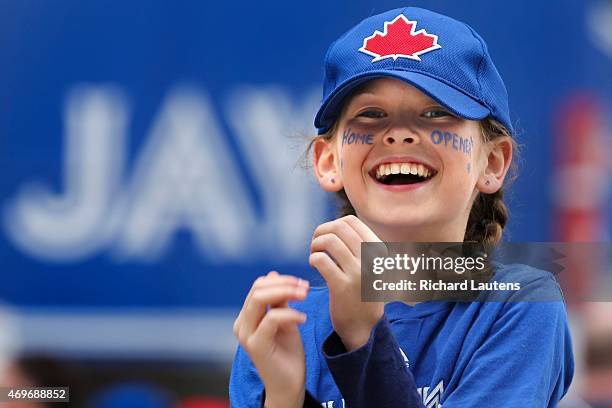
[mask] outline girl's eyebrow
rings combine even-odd
[[[348,105],[348,107],[352,109],[357,105],[365,104],[367,100],[368,101],[369,101],[373,99],[378,99],[381,97],[380,96],[374,93],[370,92],[360,92],[360,93],[356,95],[352,98],[351,99]],[[363,101],[361,100],[366,99]]]
[[[378,95],[376,93],[368,91],[362,91],[355,95],[352,99],[353,100],[359,99],[365,97],[378,97]]]

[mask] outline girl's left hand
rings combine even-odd
[[[330,314],[333,327],[349,352],[366,344],[373,328],[383,315],[384,309],[384,302],[362,302],[361,297],[361,242],[382,242],[363,222],[354,216],[350,215],[327,223],[322,224],[315,230],[311,246],[310,265],[318,270],[326,281],[330,292]]]

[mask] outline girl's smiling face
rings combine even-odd
[[[459,118],[413,86],[399,80],[383,78],[369,81],[347,100],[332,139],[328,140],[318,139],[313,146],[316,175],[322,187],[329,192],[344,189],[358,217],[373,229],[382,240],[389,241],[462,241],[472,204],[478,192],[492,193],[500,188],[511,158],[511,142],[484,143],[479,122]]]

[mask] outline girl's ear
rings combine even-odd
[[[343,184],[338,164],[339,160],[338,154],[334,142],[319,138],[314,141],[313,146],[313,166],[317,180],[322,188],[328,192],[338,192],[343,188]]]
[[[477,182],[476,188],[482,193],[491,194],[497,192],[502,186],[505,177],[512,161],[513,147],[511,139],[506,136],[502,136],[494,139],[486,143],[483,150],[487,155],[484,169]]]

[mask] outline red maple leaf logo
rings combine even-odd
[[[437,43],[438,36],[433,34],[429,34],[423,29],[415,32],[417,22],[408,20],[403,14],[399,14],[394,20],[384,23],[384,32],[376,31],[370,36],[365,38],[362,47],[358,50],[374,57],[373,62],[388,58],[396,59],[401,57],[421,61],[419,55],[442,47]]]

